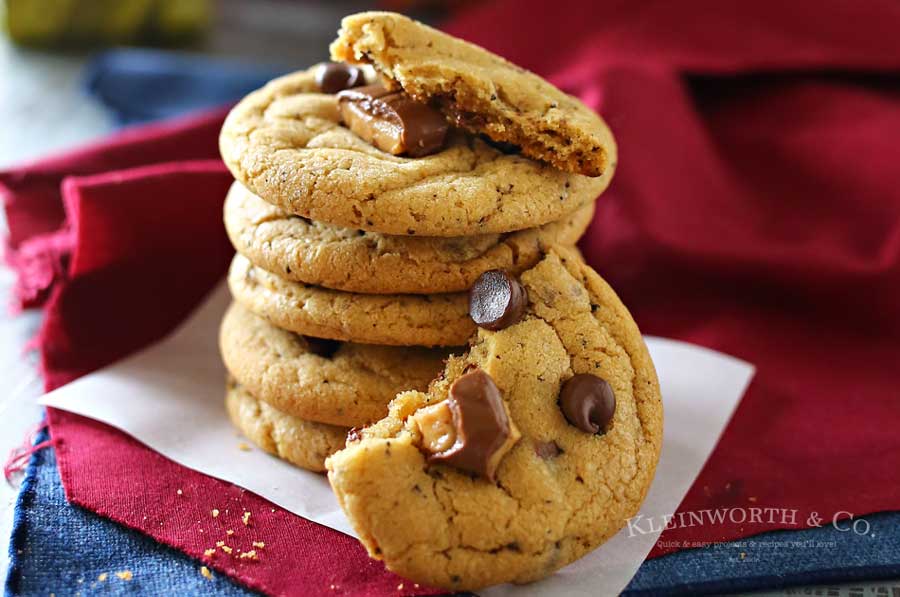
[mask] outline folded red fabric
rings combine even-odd
[[[749,360],[759,368],[755,380],[680,512],[709,511],[705,524],[672,528],[655,555],[695,542],[729,540],[772,529],[805,526],[842,512],[856,514],[900,508],[896,471],[900,469],[900,394],[895,366],[900,359],[900,106],[896,92],[900,5],[882,0],[866,3],[765,1],[728,6],[711,0],[689,3],[555,2],[552,15],[536,0],[506,0],[469,13],[450,24],[450,30],[535,69],[606,115],[620,143],[619,170],[582,245],[586,258],[617,288],[644,331],[710,346]],[[54,286],[40,343],[48,384],[52,387],[105,364],[164,334],[198,301],[223,271],[230,252],[220,225],[221,200],[229,179],[217,162],[187,161],[214,157],[219,115],[168,130],[135,131],[107,145],[0,175],[16,252],[40,285],[54,279],[67,246],[76,245],[65,283]],[[398,581],[345,536],[272,508],[256,497],[173,464],[110,428],[57,411],[50,418],[68,498],[197,556],[209,545],[206,511],[223,506],[251,511],[259,531],[302,549],[249,564],[216,560],[221,570],[264,592],[281,595],[301,585],[311,594],[329,593],[333,584],[353,594],[395,594]],[[63,214],[60,182],[67,173],[86,175],[164,161],[178,163],[74,179],[62,186],[71,223],[59,232]],[[45,258],[24,259],[24,245],[34,241]]]
[[[107,139],[72,152],[0,173],[0,195],[6,211],[9,233],[5,241],[5,260],[19,272],[15,299],[18,307],[37,306],[44,301],[53,282],[64,276],[68,255],[72,247],[61,195],[61,183],[68,176],[89,175],[158,163],[202,159],[218,160],[217,144],[218,134],[226,110],[215,110],[203,115],[126,130]]]

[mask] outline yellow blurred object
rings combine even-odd
[[[211,14],[211,0],[3,0],[5,28],[13,42],[33,46],[96,46],[119,44],[151,44],[170,45],[190,42],[203,34],[209,26]]]

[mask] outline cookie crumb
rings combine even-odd
[[[253,541],[252,544],[253,547],[262,549],[263,548],[265,547],[265,543],[260,541]]]
[[[251,550],[240,554],[239,558],[242,559],[251,559],[256,560],[258,559],[257,554],[255,550]]]
[[[397,589],[398,591],[402,591],[404,587],[404,585],[405,584],[402,583],[398,584]]]
[[[242,521],[245,526],[249,525],[249,521],[251,514],[249,511],[244,511],[242,517]]]
[[[200,571],[201,575],[208,580],[212,580],[213,576],[211,572],[206,566],[201,566]]]
[[[234,530],[230,529],[229,529],[227,530],[226,531],[226,535],[230,536],[234,534]]]
[[[221,547],[222,551],[230,555],[233,551],[233,547],[232,549],[231,547],[226,545],[222,545]]]
[[[210,557],[215,555],[217,549],[213,548],[209,548],[204,551],[204,556]]]
[[[250,451],[252,450],[251,446],[244,442],[240,442],[238,445],[239,450],[244,451]]]
[[[219,516],[220,512],[218,509],[212,509],[211,512],[212,517],[214,517],[215,518]]]
[[[98,581],[103,582],[105,582],[106,581],[108,577],[108,573],[104,573],[106,572],[102,573],[98,576]]]
[[[753,502],[753,503],[757,502],[758,498],[754,496],[750,496],[749,498],[748,496],[748,501]]]
[[[176,493],[177,493],[178,496],[183,495],[183,493],[182,489],[177,489]]]
[[[217,547],[221,547],[225,545],[225,542],[223,541],[217,541],[216,544]]]
[[[132,572],[129,570],[126,570],[118,572],[115,573],[118,578],[122,580],[128,581],[132,580],[133,576]]]
[[[745,559],[746,555],[746,553],[744,552],[740,552],[740,559],[743,560]]]

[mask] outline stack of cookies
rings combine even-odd
[[[662,410],[653,366],[633,320],[610,288],[582,261],[574,246],[592,220],[594,200],[607,188],[615,166],[616,148],[606,124],[583,104],[534,75],[482,49],[390,12],[347,16],[331,49],[333,62],[277,79],[243,99],[225,120],[220,140],[221,154],[236,180],[225,202],[225,225],[237,252],[227,279],[235,301],[222,322],[220,344],[229,377],[226,404],[234,424],[259,446],[305,469],[328,472],[334,492],[371,555],[412,580],[457,590],[539,578],[596,547],[636,511],[651,481],[660,446]]]

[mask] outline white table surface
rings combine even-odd
[[[112,129],[112,123],[104,111],[82,94],[79,87],[84,58],[18,50],[0,35],[0,123],[0,168],[31,160],[101,136]],[[255,3],[252,12],[235,0],[228,0],[223,4],[236,6],[235,10],[219,15],[215,32],[209,44],[210,53],[274,62],[304,64],[325,58],[313,48],[323,48],[331,38],[337,22],[334,10],[307,4],[291,10],[288,5],[267,1]],[[23,355],[23,346],[37,332],[41,315],[35,311],[12,315],[7,307],[14,278],[11,272],[0,263],[0,429],[0,455],[4,460],[11,450],[21,444],[25,435],[40,419],[40,411],[34,401],[41,393],[41,383],[36,371],[34,355]],[[878,597],[900,595],[899,580],[891,582],[858,583],[835,586],[802,587],[758,594],[767,597],[781,597],[791,595],[820,595],[832,597]],[[0,479],[0,579],[4,578],[8,563],[8,545],[18,484],[11,485]],[[285,17],[284,10],[303,11],[302,19]],[[351,2],[343,5],[347,14],[363,3]],[[296,47],[298,37],[314,43]],[[302,23],[303,34],[298,36],[297,21]],[[0,230],[5,230],[5,223],[0,212]]]

